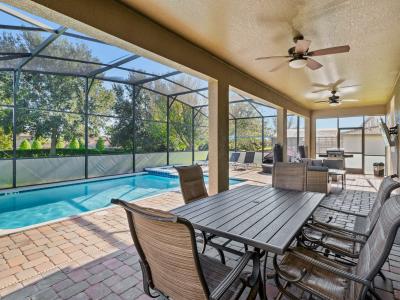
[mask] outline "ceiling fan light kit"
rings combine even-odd
[[[299,59],[294,58],[289,61],[289,66],[292,68],[297,69],[304,68],[307,64],[307,60],[304,58],[297,58]]]
[[[324,66],[317,61],[311,57],[326,55],[348,52],[350,51],[350,46],[347,45],[327,48],[313,51],[309,51],[309,47],[312,41],[308,40],[305,40],[303,36],[301,35],[294,37],[295,46],[288,49],[288,55],[278,56],[259,57],[255,59],[257,60],[282,59],[286,59],[284,61],[273,68],[269,71],[272,72],[276,71],[284,67],[288,63],[291,68],[298,69],[303,68],[307,66],[310,70],[316,70]]]

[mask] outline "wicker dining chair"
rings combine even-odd
[[[352,300],[365,299],[368,292],[378,299],[379,299],[374,290],[373,281],[388,257],[394,241],[397,231],[400,226],[400,196],[394,196],[387,200],[384,204],[377,222],[371,234],[366,241],[364,246],[361,251],[356,265],[352,266],[346,264],[342,264],[333,258],[324,256],[314,251],[301,247],[297,247],[290,249],[279,264],[278,264],[276,255],[273,262],[276,273],[274,278],[279,290],[290,298],[296,298],[286,287],[281,284],[281,279],[323,299],[331,299]]]
[[[139,262],[142,270],[144,290],[146,294],[152,297],[156,297],[151,290],[166,298],[170,297],[175,300],[186,299],[238,299],[246,287],[250,287],[250,294],[255,297],[262,288],[259,269],[259,253],[249,251],[244,254],[234,268],[229,267],[212,258],[198,253],[193,228],[190,222],[171,213],[143,207],[113,198],[112,203],[122,206],[126,211],[131,234],[140,258]],[[251,274],[243,271],[252,259],[253,267]]]
[[[359,258],[360,251],[365,242],[367,237],[371,234],[380,214],[383,205],[394,190],[400,188],[400,182],[391,177],[394,177],[392,176],[385,177],[380,186],[371,210],[368,215],[364,215],[352,212],[340,210],[328,206],[320,205],[321,207],[341,213],[356,217],[355,225],[356,225],[354,230],[345,229],[336,225],[320,221],[316,218],[312,218],[310,222],[304,227],[302,237],[306,241],[318,246],[322,246],[326,249],[336,254],[342,255],[353,258]]]
[[[182,194],[185,204],[187,204],[196,200],[207,197],[208,193],[204,182],[204,178],[202,168],[196,164],[197,165],[174,167],[178,171],[181,189]]]
[[[288,190],[305,191],[306,183],[306,164],[302,163],[295,163],[279,162],[274,163],[272,178],[272,186],[276,188],[286,189]]]

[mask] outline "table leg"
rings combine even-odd
[[[268,254],[265,250],[265,259],[263,265],[261,265],[262,263],[262,256],[260,258],[260,280],[259,285],[260,283],[259,290],[259,296],[261,300],[267,300],[266,289],[266,262],[268,255]],[[262,255],[262,251],[261,253],[260,249],[255,248],[254,250],[260,254]],[[261,273],[261,266],[262,268],[262,275]]]
[[[341,177],[342,183],[342,190],[344,190],[344,175],[343,173]]]
[[[265,258],[263,264],[263,270],[262,283],[263,293],[264,294],[260,295],[261,299],[267,299],[266,291],[267,281],[267,276],[266,269],[267,265],[268,253],[269,252],[265,251]]]

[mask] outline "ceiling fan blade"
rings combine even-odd
[[[345,99],[341,100],[341,102],[357,102],[360,100],[356,99]]]
[[[330,88],[328,87],[325,88],[313,91],[311,92],[314,93],[319,93],[325,91],[330,91]]]
[[[337,87],[340,89],[349,88],[353,87],[357,87],[361,85],[349,85],[347,86],[343,86]]]
[[[329,89],[332,87],[330,86],[332,85],[328,84],[312,83],[312,86],[315,87],[325,88]]]
[[[266,60],[270,59],[283,58],[288,58],[292,56],[269,56],[267,57],[259,57],[254,59],[257,60]]]
[[[285,61],[279,64],[273,68],[269,70],[269,72],[273,72],[276,71],[281,68],[285,66],[289,61],[290,60],[285,60]]]
[[[308,56],[319,56],[333,54],[348,52],[350,51],[350,46],[348,45],[344,45],[346,46],[340,46],[328,48],[312,51],[307,53]]]
[[[323,100],[319,101],[315,101],[312,103],[328,103],[330,102],[326,100]]]
[[[316,61],[310,58],[307,58],[307,68],[308,66],[311,70],[315,70],[321,68],[323,65]]]
[[[295,47],[295,53],[304,53],[308,50],[311,43],[311,41],[309,40],[297,40]]]
[[[346,81],[345,79],[338,79],[337,81],[332,84],[332,90],[335,90],[338,86]]]

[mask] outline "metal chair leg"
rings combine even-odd
[[[201,249],[201,254],[205,254],[204,253],[206,249],[207,243],[207,237],[205,232],[203,230],[202,232],[203,242],[202,251]]]
[[[383,280],[386,280],[386,277],[381,270],[378,272],[378,274],[381,278],[382,277]]]
[[[217,249],[218,252],[220,257],[221,263],[225,265],[226,264],[225,257],[225,256],[222,250],[221,249]]]

